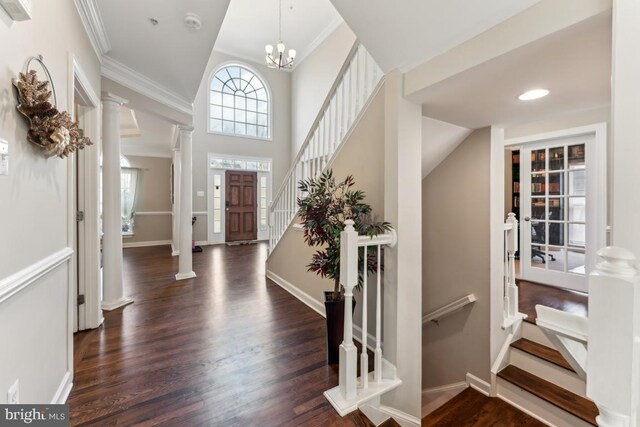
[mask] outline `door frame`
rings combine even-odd
[[[215,173],[220,173],[221,177],[221,206],[224,207],[226,199],[225,188],[226,190],[225,173],[226,170],[244,170],[252,173],[254,170],[227,168],[210,168],[211,158],[218,158],[230,160],[259,161],[266,161],[270,163],[269,171],[257,171],[258,182],[256,194],[258,211],[256,216],[257,236],[257,241],[263,241],[269,239],[268,207],[271,203],[273,180],[273,162],[272,158],[266,157],[244,156],[212,153],[208,153],[206,158],[207,176],[207,212],[194,212],[194,215],[207,215],[207,240],[206,244],[210,245],[226,243],[226,223],[224,213],[221,217],[221,233],[214,233],[213,196],[213,181]],[[267,223],[265,227],[260,227],[260,205],[259,201],[260,195],[260,183],[262,177],[266,177],[266,193]],[[205,244],[205,242],[196,242],[199,244]]]
[[[225,243],[232,242],[237,242],[255,240],[258,238],[259,221],[258,214],[259,216],[259,172],[257,171],[226,169],[224,179],[225,184],[224,189],[225,198],[222,199],[224,210],[225,239]],[[233,240],[229,240],[229,223],[228,218],[230,214],[227,204],[229,196],[230,186],[228,179],[229,174],[234,172],[242,174],[241,176],[250,175],[255,178],[253,183],[254,193],[254,205],[255,225],[255,239]],[[244,201],[244,195],[239,197]]]
[[[103,318],[100,306],[101,296],[99,213],[99,160],[101,148],[101,99],[74,54],[69,52],[68,85],[68,107],[73,119],[81,122],[86,135],[90,138],[94,145],[85,148],[71,155],[69,159],[68,176],[68,245],[74,249],[69,271],[70,327],[73,331],[97,328],[102,322]],[[76,96],[83,102],[76,118],[74,105]],[[85,304],[77,306],[78,289],[85,295]],[[76,214],[79,210],[84,212],[84,221],[76,222]],[[72,162],[77,162],[77,178],[75,174],[75,169]],[[78,245],[84,250],[78,251]]]
[[[598,123],[585,126],[503,140],[503,150],[517,148],[533,148],[537,146],[543,146],[564,140],[588,136],[593,136],[592,148],[587,151],[587,161],[594,170],[595,182],[587,181],[589,198],[596,201],[590,202],[589,216],[593,217],[588,222],[592,225],[587,237],[593,244],[594,250],[587,252],[586,261],[587,275],[595,267],[597,259],[596,251],[606,245],[608,199],[607,198],[607,123]],[[581,283],[567,283],[565,287],[576,290],[588,292],[587,278]],[[502,177],[502,194],[506,191],[504,177]],[[521,261],[519,274],[522,276],[524,265]],[[521,185],[523,185],[522,175],[524,172],[521,166]],[[522,199],[519,206],[524,206]],[[526,250],[523,245],[522,250]]]

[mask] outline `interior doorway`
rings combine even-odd
[[[257,212],[257,172],[252,172],[227,170],[225,174],[226,190],[225,212],[226,232],[226,242],[253,241],[257,239],[257,226],[256,222]]]
[[[512,161],[505,168],[507,175],[507,191],[505,199],[519,220],[520,232],[519,263],[519,276],[523,280],[586,292],[588,275],[595,267],[597,250],[605,245],[606,221],[606,153],[605,126],[594,126],[506,141],[507,154],[504,158]]]

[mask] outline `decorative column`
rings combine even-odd
[[[175,147],[173,153],[173,175],[172,179],[173,193],[172,220],[172,243],[171,247],[172,251],[172,256],[176,256],[179,255],[179,245],[180,209],[180,151],[178,147]]]
[[[133,302],[131,298],[125,297],[123,281],[123,256],[122,241],[121,172],[120,159],[121,155],[120,140],[120,107],[127,102],[126,100],[106,92],[102,97],[103,115],[103,141],[102,145],[103,157],[102,175],[103,197],[103,236],[102,240],[103,252],[103,293],[102,310],[112,310]]]
[[[179,229],[179,270],[176,276],[176,280],[182,280],[197,277],[192,268],[192,135],[194,128],[191,126],[179,125],[180,159],[180,196]]]
[[[339,361],[339,389],[342,396],[345,400],[352,399],[356,396],[357,384],[357,349],[354,344],[353,339],[353,326],[352,313],[353,289],[357,286],[358,280],[358,234],[355,230],[353,220],[345,220],[345,229],[341,232],[340,241],[340,282],[344,288],[345,306],[344,319],[344,329],[343,342],[340,346]],[[364,347],[366,353],[366,340]]]

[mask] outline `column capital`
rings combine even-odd
[[[179,131],[182,132],[192,132],[195,130],[194,126],[188,125],[181,124],[177,125]]]
[[[110,105],[119,107],[123,105],[128,103],[128,100],[125,99],[114,94],[110,92],[102,92],[101,96],[101,100],[104,106],[105,105]]]

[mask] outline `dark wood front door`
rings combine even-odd
[[[257,188],[257,172],[230,171],[226,171],[226,242],[236,241],[257,240],[257,196],[256,192]]]

